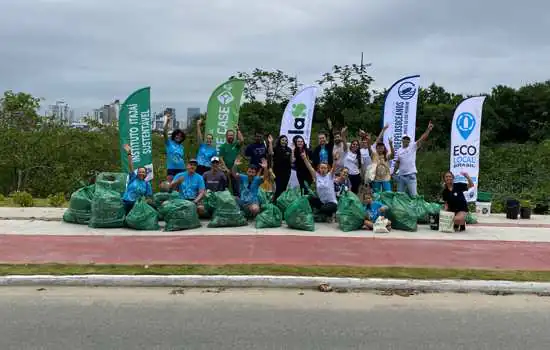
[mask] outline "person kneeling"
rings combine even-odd
[[[192,201],[197,207],[197,212],[199,216],[204,216],[206,212],[202,200],[205,194],[205,185],[203,177],[197,173],[196,174],[197,163],[196,159],[192,159],[186,164],[187,171],[186,171],[175,176],[171,185],[173,189],[178,188],[179,190],[180,198],[185,200]]]
[[[454,220],[454,231],[466,231],[466,216],[468,212],[468,204],[464,195],[465,192],[474,187],[473,181],[467,172],[461,172],[462,177],[466,179],[467,183],[455,183],[455,178],[452,172],[448,171],[444,174],[443,181],[444,179],[444,189],[442,193],[442,196],[445,203],[444,206],[445,210],[455,213]]]
[[[329,169],[329,165],[325,162],[321,162],[319,165],[319,170],[317,173],[313,168],[313,167],[307,158],[307,154],[302,151],[301,156],[312,177],[316,182],[316,191],[319,197],[310,197],[309,201],[312,208],[318,209],[320,214],[326,217],[327,222],[332,222],[333,215],[337,210],[337,201],[334,183],[334,166],[330,172]]]
[[[365,212],[365,216],[364,225],[367,230],[374,230],[377,220],[385,220],[385,227],[389,232],[391,229],[391,221],[384,217],[388,210],[388,207],[384,206],[381,202],[373,200],[372,194],[366,193],[363,198],[363,204]]]
[[[258,168],[254,165],[249,165],[246,175],[238,173],[238,168],[241,164],[241,159],[237,157],[232,170],[234,178],[239,179],[240,185],[240,191],[239,204],[248,216],[255,217],[260,211],[258,194],[260,186],[263,181],[267,180],[269,173],[267,170],[267,161],[263,158],[260,165],[263,169],[264,178],[258,176]]]
[[[133,159],[130,146],[127,144],[123,146],[127,154],[128,160],[129,176],[127,186],[122,198],[126,214],[129,213],[137,201],[142,197],[146,197],[150,204],[153,193],[151,183],[146,179],[147,175],[146,168],[142,167],[138,168],[136,173],[134,170]]]

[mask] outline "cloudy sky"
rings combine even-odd
[[[460,0],[128,0],[0,0],[0,90],[25,91],[45,98],[47,104],[62,98],[81,113],[118,98],[122,100],[135,89],[145,85],[152,86],[153,107],[157,109],[168,106],[176,107],[182,119],[187,107],[198,106],[204,109],[212,88],[236,71],[248,71],[255,68],[280,69],[299,78],[302,83],[311,83],[335,64],[359,63],[361,51],[365,52],[365,61],[372,63],[371,74],[376,79],[375,87],[384,88],[405,74],[420,74],[423,86],[435,81],[451,91],[465,93],[485,92],[498,83],[517,87],[523,84],[550,78],[550,2],[542,0]]]

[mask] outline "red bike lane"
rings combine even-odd
[[[362,237],[333,237],[253,235],[207,236],[81,236],[29,235],[0,235],[0,264],[37,264],[52,263],[75,264],[198,264],[214,265],[237,264],[323,265],[330,266],[381,266],[455,268],[525,270],[550,270],[550,243],[470,240],[399,239]]]

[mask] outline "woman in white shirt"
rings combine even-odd
[[[362,159],[360,147],[358,140],[353,140],[350,145],[348,150],[347,141],[344,133],[343,137],[344,151],[344,159],[343,163],[344,167],[349,169],[349,178],[351,185],[351,191],[358,195],[361,182],[363,170],[362,165]]]
[[[318,197],[310,197],[309,201],[312,208],[316,208],[326,217],[328,222],[331,222],[333,214],[337,212],[337,201],[334,183],[334,175],[335,165],[331,171],[329,165],[325,162],[319,163],[318,172],[316,172],[311,164],[308,160],[306,152],[302,152],[301,155],[311,175],[315,179],[316,185],[316,190]],[[336,162],[337,158],[333,160]]]

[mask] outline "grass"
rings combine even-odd
[[[44,265],[0,265],[0,276],[15,275],[83,275],[90,274],[133,275],[275,275],[298,276],[345,277],[370,278],[430,279],[493,280],[522,281],[550,281],[550,271],[518,271],[447,269],[424,268],[376,267],[317,266],[262,265],[221,265],[217,266],[203,265],[153,265],[146,267],[142,265],[72,265],[46,264]]]
[[[46,198],[33,198],[34,206],[32,207],[51,207],[51,206]],[[14,203],[12,198],[8,197],[6,197],[1,200],[0,201],[0,207],[18,207],[20,206]],[[65,203],[62,207],[67,207],[69,203]]]

